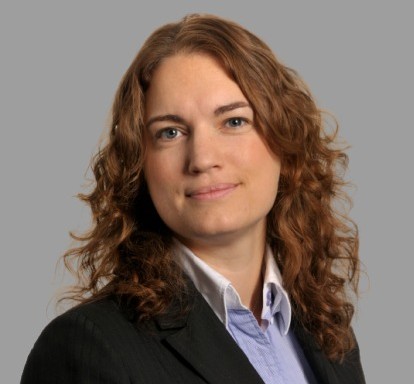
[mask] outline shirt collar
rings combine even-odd
[[[282,334],[287,335],[291,321],[291,306],[289,297],[282,284],[282,277],[270,247],[267,245],[266,249],[263,294],[263,303],[262,318],[264,318],[266,313],[269,309],[273,318],[280,311],[282,322],[279,323]]]
[[[178,263],[193,282],[197,289],[203,296],[220,320],[227,328],[228,322],[227,313],[227,309],[247,309],[242,303],[239,296],[229,280],[216,271],[195,255],[192,251],[177,240],[176,241],[176,259]],[[264,319],[270,309],[272,319],[279,311],[282,319],[279,323],[280,330],[282,334],[286,335],[289,329],[291,320],[291,306],[287,292],[283,289],[281,274],[269,245],[266,248],[264,268],[263,303],[262,318]]]

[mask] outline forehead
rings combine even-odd
[[[165,80],[165,77],[184,80],[193,78],[193,80],[197,79],[200,74],[205,75],[209,74],[211,76],[223,75],[228,77],[222,65],[218,59],[208,53],[200,52],[180,52],[178,53],[167,57],[162,60],[155,69],[151,79],[150,86],[161,78]]]
[[[210,55],[195,53],[190,54],[178,54],[164,59],[157,68],[154,73],[148,90],[146,96],[146,112],[147,116],[155,111],[172,113],[177,111],[171,110],[192,108],[196,106],[201,109],[207,108],[214,109],[221,105],[237,101],[247,101],[237,83],[231,79],[218,61]],[[166,111],[160,111],[160,109],[169,109]]]

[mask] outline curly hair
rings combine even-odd
[[[94,158],[92,168],[96,180],[92,192],[78,196],[91,207],[93,219],[92,228],[84,235],[72,235],[81,245],[67,251],[64,256],[65,265],[78,275],[78,285],[67,294],[72,298],[82,301],[118,294],[133,303],[140,322],[164,313],[173,301],[185,297],[186,287],[181,270],[174,262],[172,234],[159,217],[151,201],[143,175],[145,149],[143,137],[145,96],[154,72],[161,61],[177,53],[202,53],[211,55],[219,61],[232,79],[237,83],[254,110],[255,126],[265,142],[282,161],[278,195],[267,219],[267,241],[271,246],[282,274],[284,285],[291,298],[295,318],[312,335],[328,357],[334,360],[341,358],[355,345],[350,324],[355,310],[349,295],[358,293],[359,265],[357,228],[339,201],[350,203],[344,188],[343,171],[347,168],[348,156],[337,144],[337,124],[333,133],[327,133],[324,114],[316,105],[308,88],[295,71],[283,65],[263,41],[236,23],[209,15],[190,15],[178,22],[165,25],[154,32],[146,41],[122,79],[113,102],[111,128],[107,141]]]

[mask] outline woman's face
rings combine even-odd
[[[254,116],[253,111],[237,84],[231,80],[216,60],[209,56],[201,54],[180,54],[164,59],[155,72],[146,96],[145,115],[146,129],[145,133],[147,150],[144,171],[150,194],[159,215],[165,223],[185,245],[219,244],[247,236],[263,241],[265,237],[266,217],[273,205],[277,192],[280,169],[280,161],[267,147],[253,125]]]

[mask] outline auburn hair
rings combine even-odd
[[[114,99],[109,137],[93,159],[92,167],[95,179],[93,191],[78,196],[91,207],[93,219],[92,229],[82,235],[72,235],[81,245],[67,251],[64,256],[65,265],[77,274],[78,282],[67,296],[82,301],[113,295],[126,298],[132,303],[140,322],[165,312],[172,302],[184,297],[186,285],[181,270],[174,262],[172,234],[159,217],[151,201],[143,175],[145,149],[143,137],[145,96],[154,72],[161,61],[178,53],[201,53],[213,56],[238,85],[254,110],[254,124],[265,142],[282,161],[278,195],[267,219],[267,241],[272,248],[283,277],[283,284],[291,298],[295,319],[310,333],[329,358],[339,359],[354,346],[354,341],[350,324],[354,311],[350,294],[357,294],[359,268],[357,227],[348,216],[347,208],[350,201],[346,193],[343,173],[347,166],[348,156],[337,143],[337,123],[332,132],[327,132],[325,115],[317,106],[308,88],[295,71],[282,64],[263,41],[236,23],[209,15],[190,15],[176,23],[167,24],[158,29],[147,39],[122,79]]]

